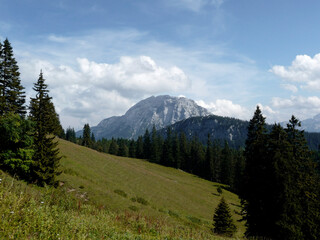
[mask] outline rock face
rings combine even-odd
[[[302,121],[301,122],[302,129],[308,132],[320,132],[320,114],[317,115],[312,118],[307,119]]]
[[[192,117],[201,116],[206,116],[210,115],[209,111],[206,109],[197,105],[194,101],[183,97],[172,97],[167,95],[154,97],[153,96],[139,102],[128,110],[123,116],[112,117],[102,120],[96,127],[92,127],[91,129],[97,139],[105,138],[109,139],[113,137],[118,138],[136,139],[139,136],[144,134],[147,128],[150,132],[154,124],[157,130],[175,123],[182,120]]]

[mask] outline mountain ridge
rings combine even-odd
[[[102,120],[97,126],[91,127],[91,130],[97,139],[105,138],[109,139],[112,138],[119,138],[136,139],[138,136],[143,135],[146,129],[152,130],[153,124],[157,130],[173,124],[177,122],[191,117],[200,116],[207,116],[212,114],[208,110],[196,104],[193,100],[183,97],[174,97],[167,95],[162,95],[158,96],[152,96],[139,102],[133,106],[122,116],[115,116]],[[76,134],[81,136],[81,130]]]

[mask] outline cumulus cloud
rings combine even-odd
[[[274,119],[278,119],[282,121],[285,119],[289,119],[291,115],[295,115],[297,117],[301,120],[303,120],[307,118],[310,118],[320,113],[320,98],[316,96],[305,97],[303,96],[292,96],[289,98],[282,98],[276,97],[272,98],[271,104],[273,108],[273,109],[277,109],[277,113]]]
[[[64,126],[70,125],[79,127],[90,119],[91,123],[96,124],[101,120],[107,117],[116,114],[122,114],[132,105],[142,98],[154,94],[159,94],[169,92],[174,93],[182,91],[191,86],[190,80],[182,70],[174,66],[167,68],[162,67],[156,64],[154,60],[147,56],[135,57],[122,57],[118,63],[111,64],[94,62],[84,58],[77,59],[78,67],[72,67],[65,65],[55,65],[47,61],[39,60],[27,61],[23,61],[20,65],[21,72],[25,79],[29,79],[27,84],[29,89],[28,96],[33,95],[30,90],[32,85],[36,80],[39,73],[39,69],[42,69],[58,112],[61,114]],[[74,122],[76,118],[78,121]]]
[[[313,58],[307,55],[298,55],[292,63],[291,66],[286,67],[278,65],[271,67],[270,71],[284,80],[291,82],[300,83],[303,85],[300,87],[312,90],[320,90],[320,54],[316,54]]]
[[[238,104],[234,104],[232,101],[224,99],[217,99],[216,101],[207,103],[202,100],[196,101],[197,104],[203,107],[208,109],[211,112],[216,115],[222,116],[233,117],[245,120],[248,120],[250,116],[250,111],[246,108]]]
[[[94,82],[96,86],[107,89],[114,89],[123,95],[141,95],[141,93],[146,94],[155,94],[160,92],[171,91],[175,92],[184,90],[190,86],[191,82],[183,71],[176,66],[166,69],[157,65],[154,60],[146,56],[142,56],[137,58],[127,57],[121,57],[120,62],[115,64],[101,64],[84,59],[78,59],[81,72],[83,74],[92,82]]]

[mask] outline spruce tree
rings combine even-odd
[[[207,141],[206,151],[205,156],[205,178],[208,180],[212,181],[213,179],[213,171],[214,167],[213,162],[213,155],[212,144],[210,134],[208,134]]]
[[[143,140],[142,136],[139,136],[136,143],[136,148],[135,153],[137,158],[142,159],[143,159],[144,155]]]
[[[42,72],[41,72],[37,82],[34,86],[33,90],[36,91],[36,98],[31,98],[30,107],[30,119],[35,123],[34,140],[34,148],[35,152],[33,157],[34,163],[32,167],[32,178],[34,182],[41,186],[45,184],[51,185],[56,183],[56,176],[60,174],[58,168],[61,157],[59,157],[59,151],[57,148],[58,142],[54,140],[53,132],[53,128],[51,122],[52,113],[52,109],[50,109],[51,98],[48,93],[49,93],[48,87],[45,83]]]
[[[92,143],[91,138],[91,130],[89,124],[85,124],[83,128],[83,136],[82,145],[87,147],[91,147]]]
[[[144,155],[144,159],[149,159],[150,161],[151,153],[151,143],[149,131],[147,128],[143,137],[143,145]]]
[[[268,230],[265,226],[265,222],[269,213],[264,205],[266,203],[264,200],[268,194],[269,189],[265,189],[265,186],[268,186],[269,176],[266,165],[268,160],[267,157],[265,144],[267,139],[267,133],[265,119],[262,115],[260,108],[257,106],[256,110],[252,119],[249,121],[248,132],[245,149],[246,166],[245,167],[243,187],[239,194],[242,202],[243,210],[246,214],[244,217],[247,226],[246,233],[247,236],[264,236]]]
[[[222,197],[218,206],[215,211],[213,218],[214,223],[213,224],[214,228],[213,231],[218,234],[226,236],[231,237],[233,236],[237,229],[234,223],[233,222],[231,212],[229,207],[224,198]]]
[[[25,95],[24,88],[21,84],[19,68],[13,54],[13,50],[9,41],[6,39],[3,44],[0,48],[0,115],[4,114],[11,111],[20,115],[24,117],[26,113],[25,100]]]
[[[160,161],[160,144],[158,136],[156,130],[155,125],[153,125],[151,136],[150,159],[152,162],[159,163]]]

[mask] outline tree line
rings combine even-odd
[[[26,98],[24,88],[21,83],[19,68],[17,62],[14,57],[12,46],[7,38],[2,44],[0,41],[0,168],[15,176],[30,182],[35,183],[41,186],[45,184],[54,185],[56,182],[56,176],[59,175],[59,152],[57,148],[57,142],[54,140],[56,135],[63,136],[63,131],[51,97],[42,72],[41,71],[37,81],[34,85],[35,97],[30,99],[30,105],[26,107]],[[27,116],[27,109],[30,111]]]

